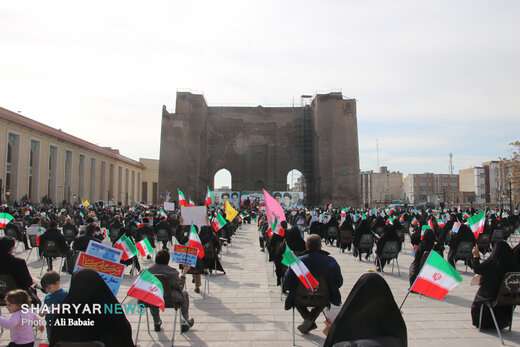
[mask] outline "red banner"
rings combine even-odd
[[[121,277],[124,271],[125,265],[113,262],[89,255],[85,253],[81,252],[77,261],[77,266],[82,268],[86,268],[91,269],[97,272],[102,273],[116,277]]]

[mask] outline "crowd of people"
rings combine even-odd
[[[180,271],[171,266],[171,245],[188,243],[191,225],[184,225],[179,210],[167,212],[163,209],[139,205],[132,207],[106,207],[100,204],[88,206],[78,205],[58,209],[52,206],[1,206],[0,211],[13,217],[1,230],[0,245],[0,280],[4,286],[0,290],[0,304],[5,305],[12,315],[8,318],[0,317],[0,327],[11,330],[11,347],[24,347],[33,346],[35,340],[33,330],[20,322],[34,320],[34,325],[43,328],[40,317],[26,315],[20,310],[23,304],[41,305],[42,301],[46,305],[69,303],[94,304],[115,304],[119,302],[98,272],[87,270],[73,271],[79,252],[85,252],[91,241],[108,243],[114,246],[121,237],[126,236],[136,243],[146,238],[156,251],[154,264],[147,269],[151,274],[164,277],[170,288],[171,298],[164,299],[179,306],[182,314],[181,332],[187,332],[194,324],[194,319],[189,314],[189,297],[185,287],[186,276],[191,274],[195,293],[201,293],[201,275],[215,272],[225,273],[219,258],[223,244],[231,243],[240,218],[215,231],[209,226],[195,227],[204,251],[204,257],[198,258],[195,266],[184,266]],[[107,346],[133,346],[131,327],[124,315],[112,315],[108,317],[96,315],[58,315],[50,314],[45,317],[48,341],[52,347],[61,341],[101,341]],[[47,270],[40,279],[32,277],[26,261],[31,255],[32,248],[36,249],[36,258]],[[92,320],[94,324],[90,327],[67,327],[54,324],[64,319]],[[138,255],[120,262],[130,269],[130,274],[144,270]],[[162,323],[158,308],[149,306],[153,318],[155,331],[162,331]],[[60,273],[72,274],[70,287],[66,290],[61,287]],[[62,268],[55,268],[56,257],[64,259]],[[219,213],[225,216],[225,211],[213,209],[210,218]],[[21,247],[25,248],[24,259],[17,250]],[[101,324],[110,318],[111,325]],[[145,257],[151,259],[152,255]]]
[[[277,282],[288,295],[286,301],[286,310],[295,307],[303,318],[303,322],[298,328],[304,335],[316,328],[315,320],[327,306],[340,304],[339,288],[342,284],[341,271],[336,261],[326,252],[321,249],[321,239],[330,246],[337,247],[343,252],[350,251],[355,258],[369,260],[373,253],[376,272],[384,271],[385,265],[397,258],[404,244],[407,234],[411,244],[413,260],[409,270],[409,284],[413,285],[430,252],[436,252],[452,265],[461,260],[474,271],[479,288],[471,308],[471,314],[473,325],[482,329],[496,329],[491,312],[493,312],[499,329],[511,326],[513,308],[512,304],[483,309],[483,305],[496,299],[506,274],[520,271],[520,244],[510,245],[507,241],[513,233],[520,233],[520,218],[518,211],[461,209],[421,210],[410,208],[355,209],[351,208],[336,209],[329,206],[322,209],[303,209],[286,211],[286,221],[281,223],[281,229],[274,232],[265,215],[260,216],[258,222],[260,251],[269,253],[268,259],[273,262]],[[309,296],[295,278],[294,273],[282,263],[286,247],[290,248],[301,260],[326,289],[318,289],[309,302]],[[347,327],[353,331],[349,338],[354,339],[362,335],[352,317],[341,313],[335,322],[343,328],[337,334],[347,336]],[[481,213],[485,215],[484,229],[476,235],[467,223],[470,218]],[[313,306],[311,312],[297,303],[299,295],[304,306]],[[374,306],[374,317],[382,312],[381,306]],[[385,332],[372,330],[372,336],[385,336]],[[321,296],[319,291],[325,291],[325,302]],[[395,346],[387,340],[383,346]],[[404,334],[400,334],[395,341],[401,341]],[[404,330],[400,326],[395,332]],[[342,312],[351,310],[344,307]],[[354,306],[359,303],[344,304]],[[470,252],[463,252],[464,247]],[[305,233],[309,234],[305,240]]]
[[[154,262],[148,269],[154,275],[165,278],[171,295],[168,299],[179,307],[181,312],[181,332],[187,332],[196,322],[189,312],[189,296],[185,288],[186,276],[191,274],[195,293],[201,293],[201,275],[214,271],[225,272],[219,260],[222,244],[230,243],[240,223],[257,223],[260,249],[274,265],[276,281],[286,295],[285,309],[297,309],[304,321],[297,328],[304,335],[317,328],[316,320],[326,307],[342,305],[341,290],[343,279],[340,266],[322,244],[339,248],[340,254],[349,253],[359,261],[373,259],[376,271],[384,271],[387,264],[393,260],[388,254],[398,255],[408,237],[413,248],[413,260],[409,270],[410,286],[414,282],[430,252],[436,252],[452,265],[461,260],[479,276],[479,287],[471,309],[473,324],[484,329],[494,329],[492,311],[500,329],[510,326],[514,307],[509,305],[483,310],[482,306],[497,296],[505,274],[520,271],[520,245],[511,248],[507,240],[520,226],[520,217],[513,211],[484,209],[486,220],[483,232],[476,236],[466,223],[470,217],[482,211],[467,209],[417,210],[413,208],[388,208],[374,209],[334,208],[330,205],[322,209],[286,209],[285,220],[275,226],[269,223],[264,209],[259,206],[248,206],[235,219],[217,231],[206,225],[196,230],[205,254],[194,266],[177,269],[170,265],[170,244],[187,244],[191,225],[184,225],[179,210],[166,212],[162,209],[140,205],[132,207],[94,205],[90,206],[69,206],[59,209],[47,206],[35,207],[28,205],[13,207],[2,206],[0,213],[8,213],[14,217],[3,229],[4,236],[0,238],[0,277],[10,289],[1,297],[12,316],[0,319],[0,326],[11,330],[11,347],[33,347],[34,331],[21,326],[21,319],[39,321],[43,319],[20,311],[23,304],[40,304],[43,291],[45,304],[114,304],[119,302],[99,274],[91,270],[73,271],[78,252],[85,252],[91,240],[114,244],[124,235],[136,243],[146,238],[156,251]],[[335,320],[329,323],[326,346],[336,346],[338,342],[357,341],[359,346],[406,346],[406,326],[390,289],[382,277],[373,273],[363,275],[348,296]],[[132,346],[132,329],[125,315],[107,315],[61,313],[46,315],[47,337],[51,346],[61,341],[101,341],[107,346]],[[319,283],[317,290],[310,291],[303,287],[296,273],[283,263],[287,247],[297,256]],[[22,246],[27,251],[36,248],[37,257],[48,269],[40,279],[32,278],[25,260],[14,251]],[[104,324],[79,327],[55,326],[51,323],[64,318],[91,320],[97,323],[111,319],[110,329]],[[393,315],[392,327],[361,323],[382,314]],[[133,271],[142,271],[142,258],[136,256],[120,262]],[[161,331],[162,325],[159,309],[149,306],[156,331]],[[55,268],[56,254],[48,253],[51,244],[64,260],[62,268]],[[69,289],[61,288],[61,272],[72,274]],[[470,254],[460,258],[459,247],[470,244]],[[210,209],[209,221],[219,213],[225,217],[225,209]]]

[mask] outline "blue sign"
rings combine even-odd
[[[122,250],[114,248],[108,245],[103,244],[92,240],[90,240],[86,252],[87,254],[106,260],[114,262],[119,263],[122,255]]]

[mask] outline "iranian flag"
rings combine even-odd
[[[152,254],[153,252],[153,248],[150,242],[146,236],[145,238],[137,243],[136,246],[138,250],[140,255],[144,257]]]
[[[214,192],[211,191],[209,187],[207,189],[207,194],[205,200],[205,206],[209,206],[215,203],[215,201]]]
[[[285,231],[281,225],[281,222],[278,221],[276,217],[275,219],[271,225],[269,227],[267,231],[267,235],[270,239],[272,237],[273,233],[278,235],[281,237],[285,237]]]
[[[11,214],[7,213],[3,212],[5,213],[0,213],[0,229],[4,229],[14,218]]]
[[[195,205],[195,204],[190,198],[189,201],[188,206],[190,207],[194,207]]]
[[[461,275],[445,260],[436,251],[431,251],[417,278],[409,290],[438,300],[443,300],[449,292],[459,285],[462,281]]]
[[[281,262],[292,270],[298,278],[304,287],[309,290],[314,290],[318,287],[319,283],[301,260],[294,253],[290,248],[286,245],[284,253]]]
[[[188,203],[183,192],[179,189],[178,190],[178,195],[179,205],[187,207],[188,205]]]
[[[118,239],[114,245],[115,248],[120,249],[124,252],[123,253],[121,260],[125,261],[126,260],[130,259],[137,255],[137,250],[136,246],[132,240],[126,235],[123,235]]]
[[[190,230],[189,239],[187,245],[191,247],[197,248],[198,250],[197,258],[199,259],[203,259],[205,257],[205,253],[204,248],[202,244],[196,229],[194,225],[192,225]]]
[[[214,231],[217,232],[224,227],[227,223],[227,222],[223,216],[222,216],[219,212],[215,218],[213,218],[211,225]]]
[[[432,230],[430,226],[428,225],[423,225],[421,228],[421,235],[420,239],[423,240],[424,238],[425,233],[429,230]]]
[[[475,215],[474,215],[468,219],[468,223],[476,239],[478,239],[479,235],[484,232],[485,222],[485,213],[484,211],[480,213]]]
[[[157,277],[147,270],[144,270],[134,282],[128,290],[127,295],[135,298],[152,306],[157,307],[164,311],[165,304],[163,295],[164,291],[163,286],[161,282]]]

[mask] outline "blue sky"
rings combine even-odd
[[[382,165],[404,172],[448,172],[448,153],[453,152],[455,170],[510,154],[508,143],[519,138],[520,122],[520,48],[518,37],[520,30],[520,1],[443,0],[429,1],[276,1],[272,0],[244,1],[90,1],[21,1],[0,3],[0,48],[0,105],[101,145],[119,148],[123,154],[134,158],[145,157],[158,158],[161,110],[163,103],[173,109],[176,91],[189,89],[204,93],[209,104],[288,106],[302,94],[341,90],[345,96],[357,98],[361,169],[377,169],[375,142],[379,139]]]

